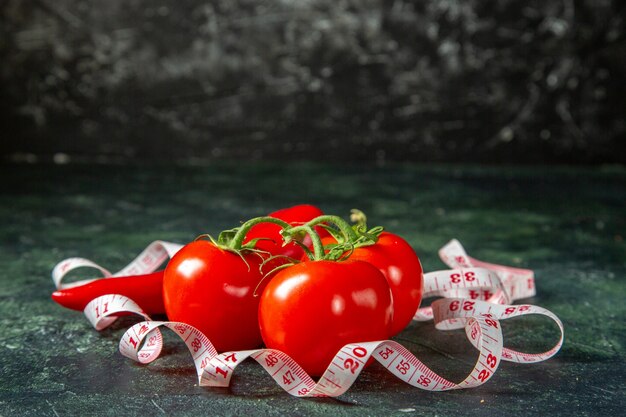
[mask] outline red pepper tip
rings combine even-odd
[[[76,297],[72,297],[72,294],[67,291],[61,290],[55,290],[51,295],[52,300],[53,300],[60,305],[64,307],[76,310],[81,310],[81,305],[78,305],[77,302]]]

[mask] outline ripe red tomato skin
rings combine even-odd
[[[255,289],[262,278],[259,268],[260,259],[257,255],[243,253],[249,268],[239,255],[220,249],[210,242],[199,239],[184,246],[169,262],[165,270],[163,281],[163,295],[166,312],[169,320],[183,322],[194,326],[208,337],[219,352],[235,350],[250,349],[260,346],[262,342],[257,319],[259,297],[254,295]],[[265,279],[257,291],[261,291],[268,280]]]
[[[410,245],[400,236],[384,231],[380,235],[376,244],[358,248],[350,255],[350,259],[368,262],[378,268],[386,278],[391,289],[394,313],[390,337],[400,333],[411,321],[421,302],[423,290],[423,271],[420,260]]]
[[[303,262],[278,272],[264,290],[259,306],[259,324],[263,339],[267,347],[280,350],[288,354],[311,375],[320,376],[330,363],[335,354],[346,344],[351,343],[386,339],[390,330],[392,315],[391,293],[385,278],[375,267],[365,262],[347,260],[343,262],[321,261]]]
[[[268,252],[273,255],[282,255],[290,257],[294,259],[300,259],[304,253],[303,249],[295,243],[289,243],[283,247],[282,237],[280,234],[280,226],[270,223],[262,223],[252,227],[248,232],[244,241],[246,243],[256,238],[263,238],[256,243],[255,248]],[[324,214],[322,210],[315,206],[307,204],[303,204],[278,210],[269,214],[268,216],[280,219],[292,225],[298,225],[306,222]],[[316,232],[322,237],[329,236],[328,232],[321,227],[315,227]],[[311,238],[307,234],[302,243],[307,246],[312,247]]]
[[[391,289],[394,312],[391,332],[388,337],[396,335],[402,331],[411,321],[421,302],[423,290],[423,270],[420,260],[410,245],[400,236],[387,232],[382,232],[379,236],[377,243],[373,245],[360,247],[353,250],[348,259],[368,262],[378,268],[386,278]],[[336,243],[335,238],[327,237],[322,240],[324,245]]]

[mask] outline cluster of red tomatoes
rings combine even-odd
[[[321,375],[339,349],[348,343],[387,339],[401,331],[411,320],[421,301],[423,276],[420,261],[410,245],[398,235],[379,231],[375,234],[350,232],[347,241],[340,242],[339,233],[328,233],[338,226],[318,208],[310,205],[300,205],[272,213],[268,216],[281,222],[260,222],[246,229],[244,239],[234,245],[206,240],[197,240],[184,246],[168,263],[163,280],[163,299],[169,320],[188,323],[203,332],[220,352],[251,349],[264,345],[287,353],[311,375]],[[330,256],[331,248],[341,256]]]

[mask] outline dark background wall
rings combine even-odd
[[[549,163],[626,163],[626,44],[623,2],[607,0],[528,1],[524,0],[433,0],[429,1],[369,0],[252,1],[248,0],[195,1],[110,0],[106,1],[51,0],[5,0],[1,2],[0,85],[1,156],[6,160],[30,161],[80,159],[105,161],[237,158],[270,159],[282,158],[387,161],[391,160]]]

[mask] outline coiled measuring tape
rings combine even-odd
[[[297,397],[336,397],[346,392],[359,376],[368,361],[373,358],[399,379],[417,388],[432,391],[442,391],[475,387],[483,384],[493,376],[501,361],[532,363],[543,361],[555,355],[563,344],[564,328],[558,317],[546,309],[532,305],[510,305],[513,301],[535,295],[534,275],[531,270],[510,267],[481,261],[469,256],[457,240],[452,240],[438,252],[442,261],[452,269],[425,273],[423,298],[440,297],[429,306],[418,309],[414,317],[416,321],[434,320],[436,328],[443,330],[464,328],[468,339],[479,352],[477,361],[469,375],[460,383],[451,382],[431,370],[400,343],[390,340],[347,344],[338,352],[321,377],[316,382],[286,353],[272,349],[260,349],[218,353],[208,338],[193,326],[178,322],[152,321],[139,305],[125,296],[112,294],[95,298],[84,309],[85,316],[98,331],[112,324],[120,313],[135,313],[145,320],[130,327],[123,336],[119,345],[120,354],[145,365],[158,358],[163,347],[162,327],[168,328],[181,338],[191,353],[197,373],[200,386],[221,387],[228,386],[236,367],[247,358],[255,359],[287,393]],[[546,352],[535,354],[524,353],[504,347],[501,320],[530,314],[546,316],[556,323],[560,331],[560,337],[556,345]],[[62,285],[62,279],[69,271],[86,266],[98,268],[106,277],[154,272],[168,257],[172,257],[182,246],[169,242],[155,241],[125,268],[115,274],[84,258],[71,258],[59,263],[53,270],[53,280],[58,289],[87,282]]]

